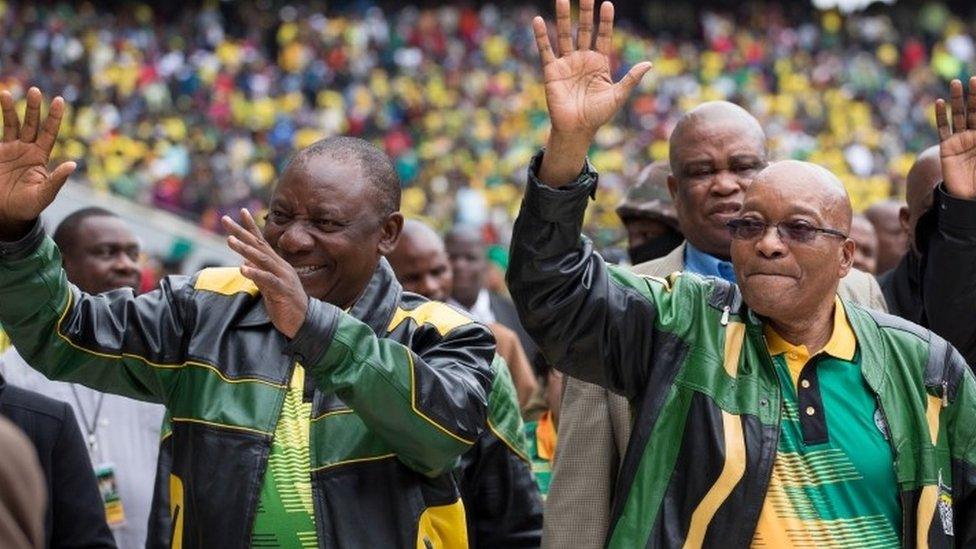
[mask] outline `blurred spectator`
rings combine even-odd
[[[8,420],[0,416],[0,539],[8,549],[41,549],[45,547],[44,534],[44,514],[47,502],[45,494],[44,478],[40,469],[36,454],[28,438]]]
[[[485,324],[499,323],[516,333],[529,360],[534,364],[538,348],[522,327],[513,303],[509,298],[489,291],[486,287],[486,277],[488,270],[487,251],[481,236],[478,232],[466,227],[458,227],[449,232],[444,240],[453,275],[453,284],[452,295],[449,303],[469,312],[477,320]]]
[[[638,176],[635,185],[628,190],[623,201],[617,207],[616,212],[623,224],[627,235],[628,254],[631,264],[635,265],[665,256],[683,242],[673,202],[669,194],[667,183],[670,170],[667,160],[658,160],[643,169]]]
[[[908,248],[908,238],[899,219],[899,213],[903,206],[903,202],[891,199],[872,204],[864,213],[873,225],[877,234],[878,246],[876,272],[884,273],[894,268],[905,254]]]
[[[868,219],[864,214],[855,214],[852,219],[850,237],[856,244],[853,260],[853,266],[858,269],[871,274],[875,274],[877,265],[878,237],[873,224]]]

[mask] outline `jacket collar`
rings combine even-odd
[[[363,293],[351,307],[348,313],[367,325],[379,336],[384,335],[393,317],[402,294],[402,287],[396,278],[391,267],[385,258],[381,258],[376,270]]]
[[[399,303],[403,289],[395,277],[391,267],[385,258],[381,258],[376,270],[361,295],[347,312],[362,322],[366,324],[379,336],[384,335]],[[259,298],[255,300],[250,308],[236,324],[241,327],[250,327],[259,326],[271,323],[267,310],[264,304],[264,300]]]

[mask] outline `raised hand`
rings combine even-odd
[[[546,24],[543,18],[538,16],[533,19],[533,28],[542,63],[546,95],[553,131],[571,133],[593,134],[621,108],[630,92],[651,67],[649,62],[637,63],[617,84],[612,81],[610,63],[613,30],[614,8],[612,2],[603,2],[600,9],[600,18],[594,51],[591,47],[593,24],[593,0],[580,0],[580,18],[576,45],[574,49],[571,32],[570,0],[557,0],[556,4],[559,57],[555,56],[549,42]]]
[[[0,144],[0,239],[13,240],[23,235],[30,225],[53,200],[69,176],[76,168],[76,162],[64,162],[50,172],[47,167],[59,130],[64,110],[64,100],[58,96],[52,101],[48,115],[42,127],[40,123],[40,112],[43,98],[39,89],[32,87],[27,94],[27,109],[22,127],[11,94],[7,91],[0,91],[0,107],[3,117],[3,135]]]
[[[950,84],[950,96],[952,120],[951,131],[945,101],[941,99],[936,100],[936,118],[940,141],[940,152],[943,176],[947,193],[957,197],[971,200],[976,199],[976,75],[969,80],[968,106],[964,99],[963,84],[958,80],[953,80]]]
[[[590,48],[593,37],[593,0],[581,0],[579,28],[575,48],[571,35],[570,0],[556,0],[556,22],[559,57],[555,56],[550,44],[546,23],[542,17],[535,17],[532,24],[542,64],[546,95],[552,130],[539,176],[546,183],[558,185],[567,183],[579,172],[587,149],[598,129],[612,118],[624,104],[629,94],[651,67],[649,62],[638,63],[617,83],[613,83],[610,62],[613,29],[614,9],[612,2],[603,2],[600,8],[599,25],[595,42],[595,50]]]
[[[294,268],[276,253],[261,233],[249,211],[241,209],[243,227],[225,215],[222,219],[222,224],[228,232],[228,245],[246,260],[240,268],[242,275],[253,281],[262,294],[272,324],[287,337],[293,338],[297,333],[305,321],[308,305],[308,297]]]

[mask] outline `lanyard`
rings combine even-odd
[[[76,389],[75,384],[69,384],[86,432],[90,455],[93,454],[97,446],[97,440],[95,435],[102,406],[105,395],[104,393],[99,392],[93,419],[89,422],[83,405]]]

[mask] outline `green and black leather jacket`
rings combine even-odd
[[[484,428],[495,341],[488,330],[448,306],[404,293],[384,259],[362,295],[348,312],[311,298],[306,321],[291,342],[272,326],[257,288],[234,268],[205,270],[191,277],[167,277],[156,291],[136,297],[128,289],[92,296],[84,294],[66,280],[57,248],[38,225],[19,242],[0,243],[0,321],[25,360],[50,378],[80,383],[98,390],[165,404],[172,420],[173,458],[170,491],[174,547],[248,547],[270,445],[293,366],[299,362],[315,381],[310,440],[314,516],[321,547],[467,547],[464,510],[451,471]]]
[[[721,280],[689,274],[673,275],[667,279],[643,277],[605,263],[580,233],[588,198],[595,192],[597,176],[589,164],[574,183],[560,189],[549,188],[535,178],[538,156],[530,169],[527,191],[514,229],[508,283],[524,326],[549,361],[569,375],[607,388],[628,398],[634,411],[633,433],[618,475],[607,542],[609,547],[749,547],[766,495],[778,443],[782,410],[780,388],[763,336],[763,320],[746,306],[737,287]],[[973,547],[976,539],[976,380],[961,355],[941,338],[902,319],[843,302],[857,339],[864,381],[876,396],[890,435],[902,514],[903,547]],[[804,420],[823,423],[823,413]]]

